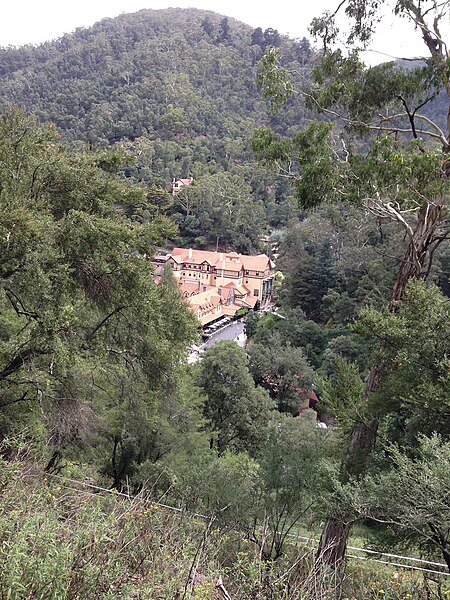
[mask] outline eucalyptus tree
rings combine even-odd
[[[274,105],[279,105],[295,92],[301,94],[311,108],[315,108],[321,116],[306,129],[289,138],[284,138],[265,128],[258,130],[253,141],[253,148],[262,159],[276,164],[293,180],[297,197],[303,207],[312,207],[324,201],[355,203],[365,207],[379,218],[396,222],[405,232],[405,244],[392,290],[390,307],[393,312],[403,299],[409,279],[426,279],[430,271],[435,249],[449,238],[449,186],[450,118],[444,118],[442,123],[430,118],[429,107],[433,100],[444,97],[448,106],[450,90],[449,50],[440,30],[449,13],[449,2],[433,0],[396,0],[392,5],[380,0],[342,0],[334,10],[313,21],[311,31],[322,43],[312,75],[312,81],[293,83],[277,63],[277,51],[272,48],[265,53],[259,78],[264,93]],[[389,11],[410,23],[421,34],[426,52],[405,65],[394,61],[367,69],[359,57],[370,41],[380,18]],[[379,361],[375,361],[368,378],[363,396],[365,410],[360,412],[361,420],[352,431],[342,467],[343,482],[363,474],[367,458],[375,443],[379,419],[372,405],[372,398],[384,376]],[[325,524],[318,555],[327,564],[338,565],[343,559],[352,519],[336,514]],[[341,12],[348,29],[342,32],[339,22]],[[345,50],[340,45],[343,38]]]
[[[450,302],[437,288],[412,279],[407,286],[403,302],[399,304],[396,311],[367,309],[363,311],[357,326],[360,333],[381,340],[379,359],[383,373],[378,388],[372,395],[372,407],[379,420],[379,435],[369,467],[359,480],[350,482],[349,489],[354,491],[351,504],[358,518],[370,518],[376,525],[376,531],[381,541],[390,545],[418,545],[434,554],[438,548],[450,569],[450,547],[448,502],[449,496],[448,471],[450,427]],[[352,419],[355,411],[350,402],[339,413]],[[350,377],[338,381],[342,391],[350,389]],[[340,398],[345,401],[345,393]]]

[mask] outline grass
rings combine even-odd
[[[431,598],[448,598],[450,593],[443,583],[425,580],[420,576],[367,562],[349,562],[343,581],[339,581],[331,574],[321,574],[320,578],[312,574],[312,549],[289,546],[285,555],[274,564],[262,561],[256,548],[238,532],[217,526],[213,519],[207,522],[185,514],[176,515],[151,504],[145,496],[129,499],[113,494],[100,494],[71,490],[44,478],[35,464],[23,462],[8,463],[3,461],[0,465],[0,599],[73,600],[77,599],[210,600],[224,597],[216,583],[220,581],[233,600],[335,600],[340,596],[349,600],[419,600]]]

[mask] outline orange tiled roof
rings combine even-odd
[[[250,294],[250,289],[245,285],[240,285],[242,286],[238,286],[237,289],[238,293],[242,295],[246,295]]]
[[[220,261],[216,264],[216,268],[222,269],[227,271],[231,271],[240,272],[243,268],[242,264],[240,261],[234,260],[229,260],[223,259],[225,260]]]
[[[200,264],[205,261],[210,263],[211,265],[215,265],[219,257],[219,253],[207,251],[185,248],[177,248],[177,247],[172,250],[171,256],[178,262],[190,262],[194,264]]]
[[[235,304],[230,304],[232,305],[226,305],[222,307],[222,311],[224,315],[230,316],[234,316],[239,308],[241,308],[241,307]]]
[[[221,298],[219,294],[214,289],[208,290],[195,295],[188,298],[188,302],[191,306],[195,306],[204,309],[208,307],[213,307],[217,306],[221,302]]]
[[[264,272],[268,267],[273,268],[275,264],[264,254],[254,256],[239,254],[235,252],[226,253],[211,251],[182,248],[174,248],[171,254],[176,262],[190,262],[193,264],[201,264],[205,261],[214,266],[228,270],[239,270],[241,269]]]
[[[207,285],[199,281],[194,282],[194,281],[191,282],[180,279],[179,286],[180,291],[183,296],[187,295],[189,296],[216,289],[214,286]]]
[[[258,301],[258,298],[251,296],[247,296],[246,298],[241,298],[235,300],[253,309]]]
[[[229,297],[232,292],[232,288],[227,286],[219,289],[223,290],[222,291],[222,297],[224,300],[228,300]]]
[[[243,264],[245,270],[264,272],[268,267],[273,268],[274,264],[264,253],[260,255],[253,256],[249,255],[241,255],[241,260]]]

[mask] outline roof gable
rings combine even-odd
[[[241,260],[245,269],[245,270],[263,272],[267,269],[271,267],[271,262],[268,256],[264,254],[261,254],[256,256],[244,255],[241,256]]]

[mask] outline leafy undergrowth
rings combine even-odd
[[[142,495],[131,500],[115,494],[99,494],[71,489],[42,477],[35,465],[1,461],[0,466],[0,597],[7,599],[35,598],[44,600],[79,599],[174,599],[209,600],[224,598],[223,587],[233,600],[300,599],[331,600],[340,597],[352,600],[377,599],[401,600],[447,597],[448,592],[417,576],[372,564],[349,564],[343,583],[311,576],[312,550],[291,547],[275,565],[262,561],[256,548],[236,532],[217,527],[212,519],[208,522],[187,514],[173,512],[154,505]]]

